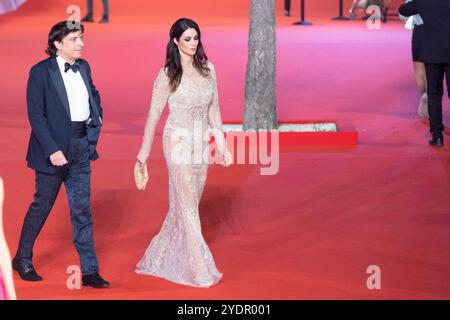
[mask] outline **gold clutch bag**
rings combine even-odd
[[[142,167],[138,161],[137,161],[134,167],[134,174],[136,186],[138,190],[145,190],[145,188],[149,178],[148,176],[148,172],[146,162]]]

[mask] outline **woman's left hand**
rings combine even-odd
[[[232,163],[233,165],[233,158],[229,151],[227,149],[227,151],[223,156],[222,166],[227,167],[229,167]]]

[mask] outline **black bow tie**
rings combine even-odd
[[[79,70],[79,66],[80,67],[78,63],[76,62],[72,64],[70,64],[66,62],[64,66],[65,66],[65,70],[63,71],[67,72],[70,68],[75,73]]]

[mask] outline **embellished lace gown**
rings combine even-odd
[[[217,269],[210,250],[203,238],[198,208],[207,177],[208,160],[205,154],[209,154],[209,135],[208,124],[211,128],[220,151],[226,145],[223,135],[221,118],[218,101],[217,83],[214,65],[208,61],[210,72],[209,78],[203,77],[197,72],[192,76],[184,74],[176,91],[170,93],[169,80],[163,67],[159,72],[154,84],[151,103],[145,128],[142,146],[137,157],[144,164],[150,153],[157,123],[166,104],[169,108],[169,114],[163,132],[163,150],[169,174],[169,209],[160,231],[152,240],[136,269],[137,273],[160,277],[176,283],[198,287],[209,287],[221,281],[222,275]]]

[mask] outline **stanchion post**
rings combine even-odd
[[[296,25],[312,25],[312,23],[305,20],[305,1],[303,0],[301,0],[300,7],[301,5],[301,20],[292,24]]]
[[[343,0],[339,0],[339,16],[332,18],[332,20],[340,20],[344,21],[349,20],[351,19],[347,17],[344,17],[343,12]]]

